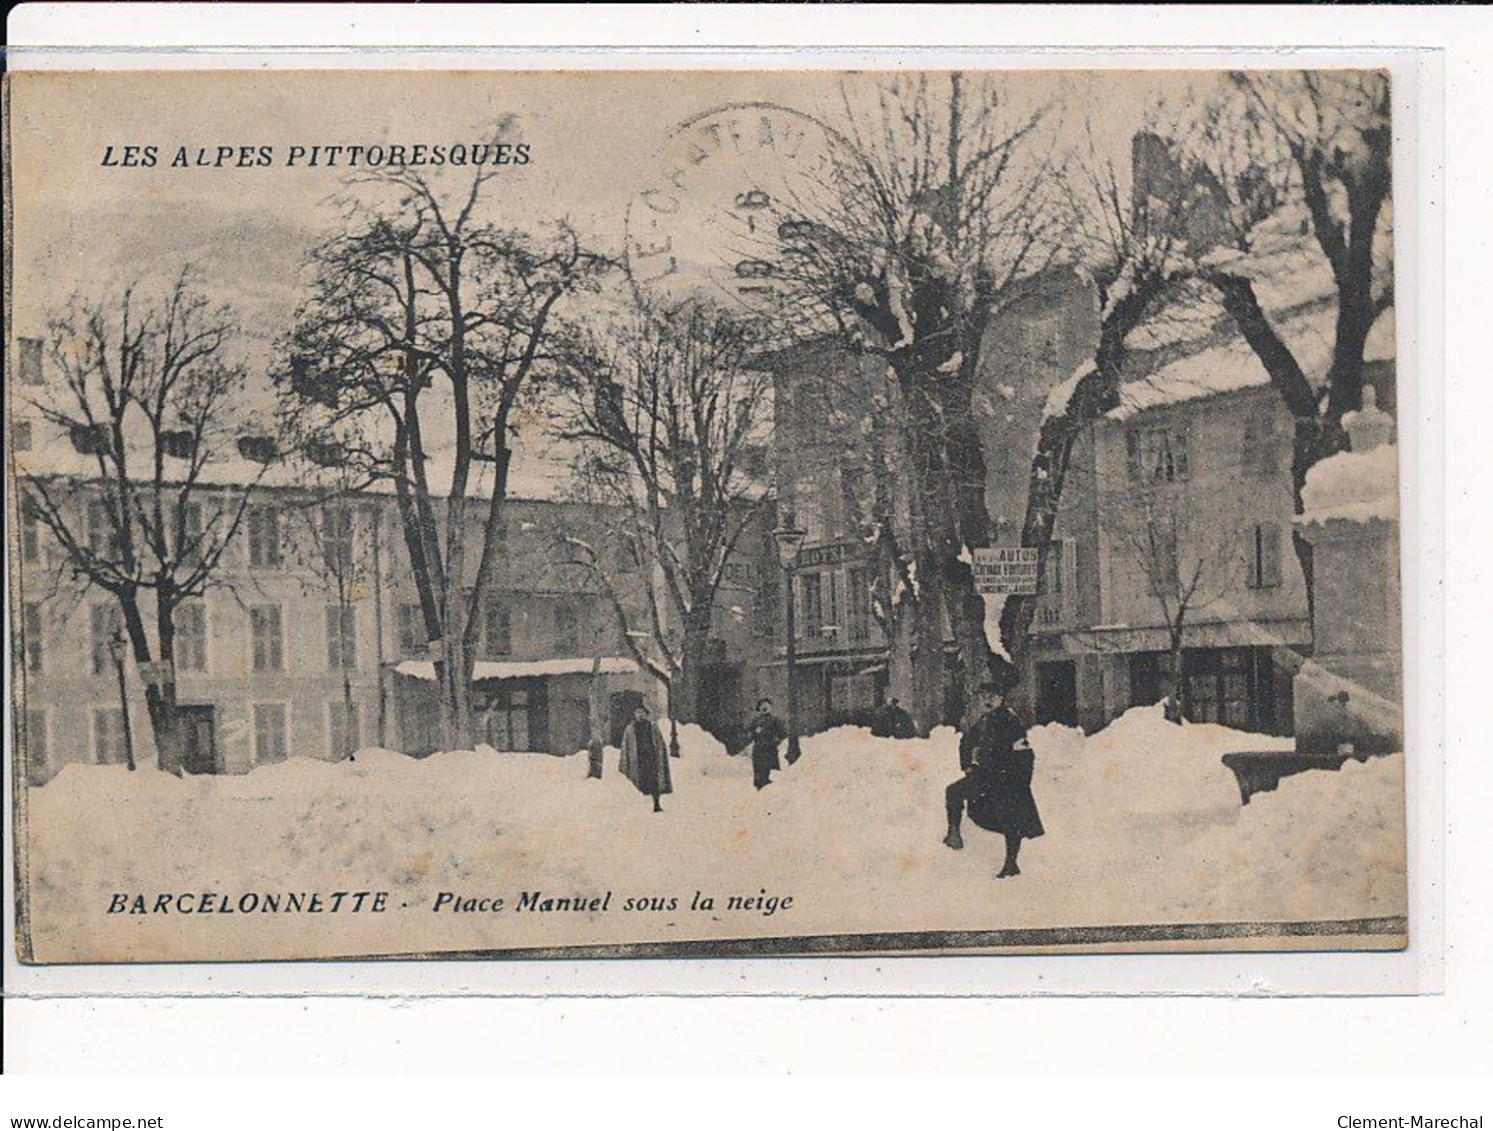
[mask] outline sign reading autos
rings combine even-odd
[[[1038,577],[1038,549],[1024,547],[977,548],[972,551],[972,566],[977,591],[983,594],[1000,595],[1033,595],[1037,593]]]

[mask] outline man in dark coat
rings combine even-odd
[[[906,709],[901,706],[900,701],[896,698],[892,698],[887,708],[888,731],[889,736],[898,739],[910,739],[916,737],[916,729],[912,717]]]
[[[673,791],[667,750],[660,730],[650,717],[648,708],[640,703],[635,710],[634,719],[627,727],[624,733],[619,769],[644,794],[652,797],[654,812],[662,812],[660,797]]]
[[[893,698],[876,710],[870,730],[873,736],[903,739],[915,737],[915,727],[911,716],[900,704],[898,698]]]
[[[973,824],[990,831],[1003,833],[1006,844],[1006,857],[997,879],[1018,875],[1017,857],[1022,839],[1041,836],[1044,832],[1031,789],[1034,759],[1025,728],[1013,711],[1004,705],[1005,683],[991,682],[982,686],[983,713],[960,740],[960,762],[965,776],[946,787],[946,810],[949,828],[943,842],[952,849],[962,849],[961,821],[966,809]]]
[[[771,781],[770,772],[781,768],[777,747],[787,735],[783,725],[772,713],[772,701],[764,697],[756,704],[756,713],[750,724],[751,753],[755,788],[759,790]]]

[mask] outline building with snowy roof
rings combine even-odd
[[[294,756],[335,759],[374,744],[423,755],[436,749],[437,689],[392,489],[387,483],[346,489],[335,451],[282,453],[267,428],[246,412],[239,428],[216,438],[212,455],[197,467],[162,445],[167,497],[192,479],[180,524],[189,539],[237,519],[206,589],[176,609],[173,679],[188,773],[237,773]],[[121,639],[117,600],[80,578],[27,494],[42,484],[86,549],[108,557],[111,532],[97,446],[109,437],[65,426],[44,412],[47,379],[39,340],[17,340],[16,395],[10,398],[10,450],[19,499],[12,557],[18,687],[25,705],[17,720],[30,780],[46,781],[69,762],[112,763],[153,752],[144,686],[163,672],[138,669]],[[476,741],[498,750],[538,750],[570,755],[590,739],[593,692],[600,689],[607,741],[614,741],[636,702],[666,707],[666,693],[635,659],[616,617],[587,572],[565,566],[564,539],[590,536],[601,544],[610,517],[605,507],[566,499],[565,467],[549,453],[530,451],[517,458],[503,515],[503,555],[482,608],[475,676]],[[152,655],[160,655],[153,600],[142,600]],[[440,452],[430,460],[433,476],[440,475]]]
[[[1316,563],[1317,629],[1292,535],[1303,527],[1295,521],[1292,470],[1294,421],[1250,347],[1217,318],[1179,331],[1163,321],[1128,359],[1118,407],[1087,427],[1073,454],[1033,630],[1031,679],[1023,691],[1037,719],[1099,729],[1131,706],[1155,703],[1162,695],[1173,660],[1173,631],[1180,634],[1182,711],[1188,719],[1275,734],[1296,733],[1296,676],[1337,619],[1323,620],[1322,592],[1358,586],[1361,566],[1350,556],[1328,552]],[[1275,324],[1308,373],[1325,373],[1331,355],[1334,309],[1318,299],[1287,307]],[[1392,310],[1377,323],[1367,347],[1367,396],[1392,403],[1394,392]]]

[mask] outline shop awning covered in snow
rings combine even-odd
[[[590,675],[595,668],[596,658],[564,658],[524,661],[479,661],[474,665],[473,682],[510,680],[551,676],[576,675]],[[393,671],[407,677],[430,682],[435,682],[435,670],[433,661],[410,660],[399,663]],[[640,665],[629,657],[603,657],[600,663],[601,674],[634,674],[640,670]]]

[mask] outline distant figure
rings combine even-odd
[[[661,812],[660,796],[673,792],[667,750],[661,731],[650,717],[647,705],[640,704],[635,708],[633,721],[629,723],[624,732],[619,770],[644,794],[653,798],[653,811]]]
[[[751,751],[755,788],[760,790],[771,781],[771,772],[781,768],[777,747],[787,735],[782,723],[772,713],[772,700],[763,697],[756,705],[756,713],[748,728],[751,744]]]
[[[991,682],[981,685],[983,713],[960,740],[960,762],[965,776],[946,787],[947,834],[943,842],[952,849],[962,849],[961,820],[966,810],[972,822],[983,829],[1004,834],[1006,846],[1005,861],[996,878],[1019,875],[1017,860],[1022,838],[1043,836],[1044,831],[1031,789],[1034,759],[1025,728],[1013,711],[1004,705],[1005,683]]]
[[[871,729],[872,736],[908,739],[915,737],[916,731],[912,717],[900,704],[900,700],[894,697],[875,712]]]

